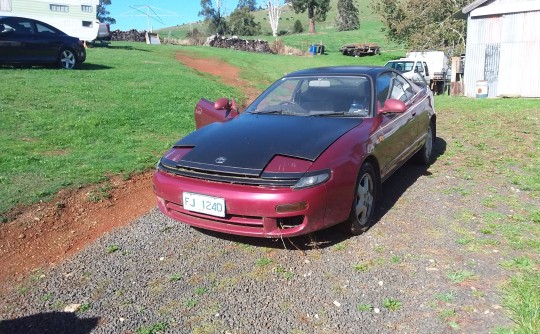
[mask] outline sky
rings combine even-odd
[[[154,30],[186,23],[193,22],[203,19],[197,15],[200,10],[200,0],[111,0],[111,5],[107,5],[107,10],[111,13],[110,16],[116,20],[116,24],[111,26],[111,30],[129,30],[133,29],[140,30]],[[230,14],[237,6],[239,0],[222,0],[222,9],[226,15]],[[149,19],[147,12],[151,16]]]

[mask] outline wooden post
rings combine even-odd
[[[451,95],[454,96],[462,96],[463,94],[463,69],[461,68],[460,57],[452,57],[452,63],[451,67],[452,71],[451,78]]]

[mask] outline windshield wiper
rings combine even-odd
[[[251,114],[275,114],[282,113],[286,110],[280,109],[282,110],[276,109],[260,109],[262,110],[258,110],[250,111]]]
[[[368,116],[368,112],[358,112],[338,111],[310,111],[309,116],[334,116],[355,117],[366,117]]]

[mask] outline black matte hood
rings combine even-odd
[[[210,171],[258,176],[275,155],[280,155],[294,157],[313,161],[341,136],[362,122],[360,118],[320,117],[310,117],[279,115],[258,115],[246,113],[223,123],[216,122],[206,126],[188,135],[176,143],[176,147],[194,147],[177,163],[177,167],[195,168]]]

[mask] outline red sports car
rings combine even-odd
[[[395,70],[382,67],[326,67],[303,70],[288,74],[269,87],[242,113],[238,112],[234,102],[222,97],[214,103],[203,99],[195,107],[195,118],[197,130],[181,139],[160,159],[153,180],[159,209],[169,217],[196,227],[233,234],[260,237],[291,237],[305,234],[341,223],[353,234],[359,234],[371,224],[377,199],[381,192],[381,183],[413,155],[420,163],[429,164],[432,159],[432,149],[436,131],[436,116],[433,106],[433,98],[429,89],[412,83]]]

